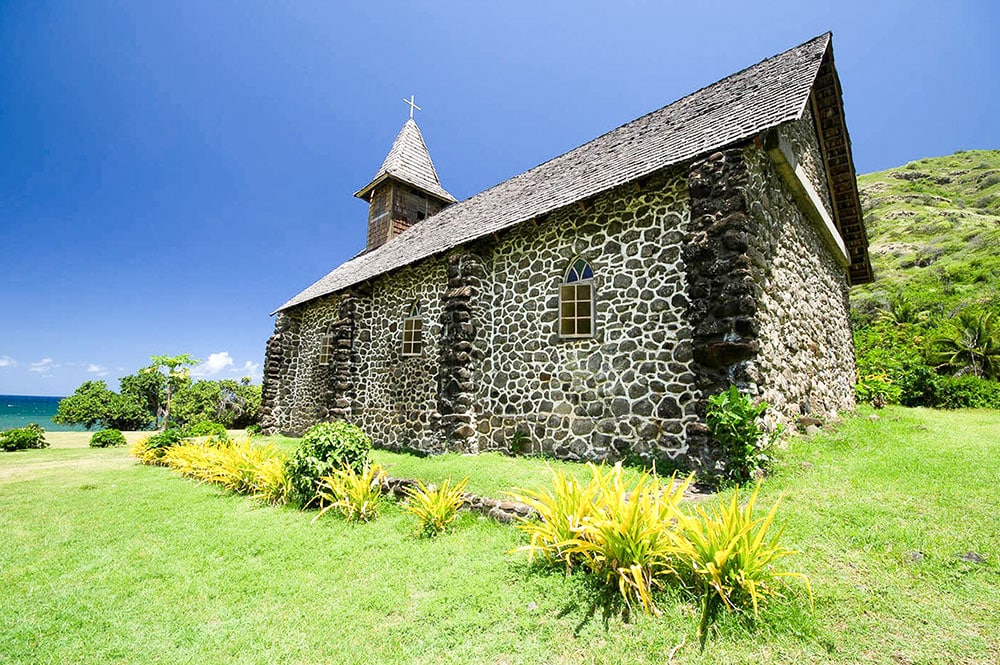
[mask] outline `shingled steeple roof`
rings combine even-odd
[[[372,189],[385,180],[391,178],[398,180],[447,203],[455,203],[456,199],[442,187],[419,128],[411,117],[405,123],[395,139],[389,152],[375,176],[370,183],[356,193],[356,197],[367,200]]]
[[[832,174],[839,220],[852,219],[851,226],[840,230],[851,251],[851,273],[857,284],[871,279],[866,236],[861,219],[849,138],[844,122],[839,83],[833,64],[831,33],[826,33],[783,53],[776,55],[611,131],[598,138],[455,205],[451,205],[378,248],[347,261],[281,306],[278,311],[330,294],[527,221],[540,218],[560,208],[726,146],[748,141],[771,129],[802,118],[814,89],[830,103],[831,119],[823,119],[823,134],[833,131],[824,150],[835,158],[838,173]]]

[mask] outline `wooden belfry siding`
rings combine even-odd
[[[851,261],[849,269],[849,278],[852,285],[868,283],[874,279],[868,253],[868,240],[860,204],[849,136],[846,125],[840,83],[834,65],[832,46],[825,53],[813,91],[812,99],[819,138],[826,160],[827,169],[834,202],[834,214],[838,229],[846,244]]]

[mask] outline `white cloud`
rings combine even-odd
[[[0,367],[16,367],[17,363],[14,359],[8,356],[4,355],[0,357]]]
[[[50,358],[44,358],[40,361],[31,363],[30,371],[40,373],[47,376],[50,370],[60,367],[60,365],[56,363]]]
[[[108,368],[92,363],[88,363],[86,370],[89,373],[93,373],[99,376],[106,376],[108,373]]]
[[[205,377],[214,376],[227,367],[233,366],[234,362],[232,358],[228,352],[224,351],[223,352],[213,353],[209,355],[207,359],[200,364],[191,369],[191,376],[196,377]]]
[[[251,361],[246,361],[242,367],[235,367],[229,372],[243,376],[249,376],[253,377],[257,375],[260,365]]]

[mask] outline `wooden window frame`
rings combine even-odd
[[[572,261],[559,288],[559,310],[558,314],[559,338],[569,340],[594,338],[596,334],[596,300],[592,268],[586,260],[579,258]],[[585,278],[581,277],[587,273],[591,276]],[[583,268],[578,268],[582,264]]]
[[[328,366],[332,361],[334,353],[335,342],[333,332],[329,331],[321,337],[321,342],[319,358],[319,365],[324,366]]]
[[[402,357],[417,357],[422,356],[424,343],[424,334],[423,319],[420,313],[418,304],[414,304],[411,310],[410,315],[403,320],[401,353]]]

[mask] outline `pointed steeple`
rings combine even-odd
[[[436,213],[446,206],[456,202],[455,198],[442,187],[419,128],[411,117],[405,123],[394,141],[388,154],[371,182],[354,195],[370,203],[367,251],[375,249],[421,220]]]
[[[372,181],[354,195],[367,201],[369,192],[387,178],[393,178],[409,185],[447,203],[453,203],[457,200],[442,187],[419,128],[411,117],[406,122],[395,139],[389,152]]]

